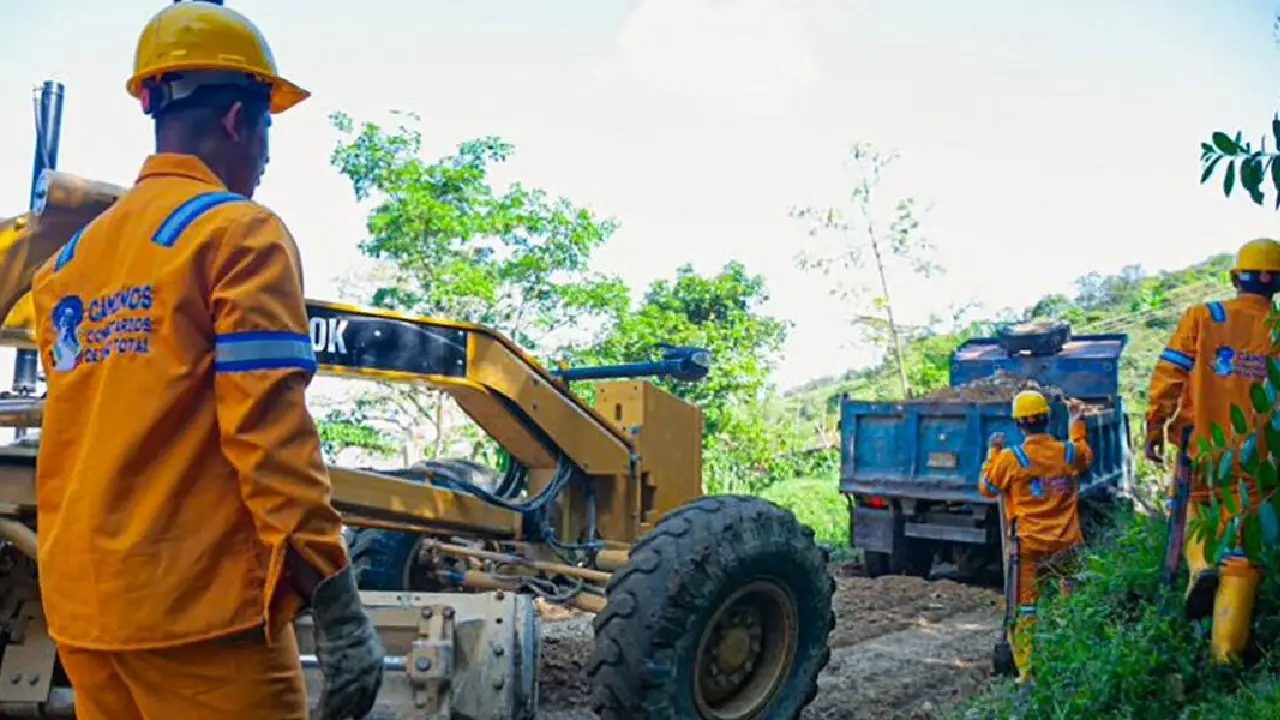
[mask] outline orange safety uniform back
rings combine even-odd
[[[992,454],[984,465],[978,488],[985,497],[1006,496],[1006,511],[1011,518],[1017,520],[1017,534],[1023,550],[1040,553],[1052,553],[1083,542],[1078,519],[1078,490],[1079,474],[1087,470],[1092,461],[1092,453],[1087,443],[1084,421],[1078,419],[1071,425],[1069,442],[1063,443],[1046,434],[1029,435],[1021,445],[1008,448]]]
[[[1168,344],[1159,357],[1149,387],[1146,421],[1148,442],[1161,438],[1165,424],[1172,420],[1169,437],[1180,444],[1183,428],[1191,427],[1190,450],[1193,457],[1200,437],[1207,437],[1212,423],[1218,423],[1225,431],[1231,427],[1230,406],[1237,403],[1251,417],[1250,386],[1265,379],[1267,359],[1273,350],[1266,319],[1272,303],[1261,295],[1246,294],[1230,300],[1193,306],[1184,312]],[[1200,501],[1209,499],[1203,477],[1192,480],[1192,497]],[[1256,450],[1259,457],[1265,457],[1267,451],[1265,433],[1258,433]]]
[[[33,281],[37,341],[49,385],[37,469],[40,582],[50,633],[59,643],[88,649],[127,650],[179,645],[267,625],[268,634],[292,618],[301,600],[283,580],[286,548],[291,547],[325,576],[345,566],[347,559],[314,424],[305,408],[304,392],[315,370],[296,246],[281,221],[265,208],[228,191],[197,157],[161,153],[146,160],[135,186],[41,267]]]

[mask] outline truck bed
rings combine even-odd
[[[863,495],[977,503],[990,503],[976,488],[991,432],[1004,432],[1007,446],[1017,444],[1024,439],[1012,421],[1009,402],[874,402],[845,400],[841,406],[842,457],[841,461],[841,492]],[[1085,416],[1088,441],[1095,455],[1093,466],[1081,479],[1081,492],[1086,495],[1106,485],[1117,486],[1124,476],[1128,442],[1128,424],[1120,402],[1113,406]],[[1067,437],[1067,410],[1061,403],[1053,404],[1050,432],[1061,440]]]

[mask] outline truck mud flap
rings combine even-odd
[[[895,546],[893,510],[858,507],[854,509],[852,541],[853,546],[866,551],[888,553],[893,552]]]

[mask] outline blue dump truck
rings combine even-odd
[[[1128,420],[1119,390],[1119,361],[1129,338],[1122,334],[1072,336],[1065,322],[1001,328],[993,338],[971,339],[952,351],[950,362],[950,387],[938,397],[895,402],[871,402],[840,398],[841,463],[840,489],[851,501],[851,543],[863,552],[867,575],[906,574],[927,577],[937,561],[953,564],[961,575],[974,575],[1002,559],[998,505],[980,495],[977,485],[990,434],[1003,431],[1010,446],[1023,440],[1011,417],[1011,397],[1029,380],[1092,406],[1084,417],[1095,458],[1091,470],[1080,480],[1081,497],[1108,502],[1132,487],[1133,463]],[[1065,440],[1068,410],[1054,391],[1045,391],[1051,402],[1051,433]]]

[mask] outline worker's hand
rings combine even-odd
[[[384,651],[373,626],[362,606],[354,577],[349,566],[321,582],[314,594],[312,602],[316,637],[316,652],[323,676],[323,687],[319,699],[317,720],[359,720],[371,712],[382,682]]]
[[[990,435],[989,442],[990,448],[997,450],[1003,449],[1005,445],[1005,437],[1003,432],[994,432]]]
[[[1084,403],[1079,400],[1071,398],[1066,400],[1069,415],[1069,419],[1073,422],[1081,418],[1084,410]]]
[[[1156,437],[1148,440],[1145,447],[1145,454],[1147,459],[1158,466],[1163,467],[1165,462],[1164,454],[1165,446],[1163,438]]]

